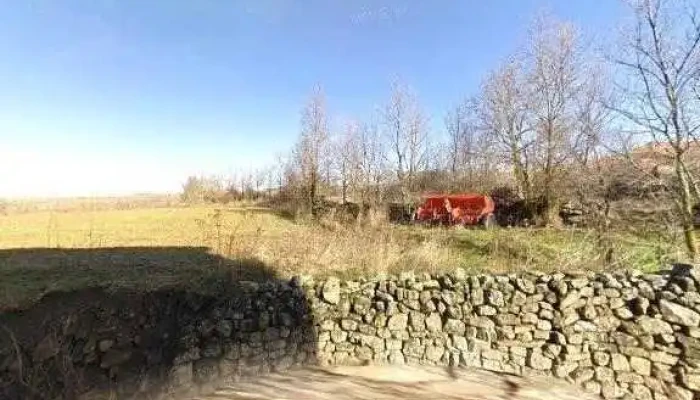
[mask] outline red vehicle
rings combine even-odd
[[[495,207],[494,201],[488,196],[477,194],[458,194],[454,195],[432,195],[424,197],[424,201],[414,214],[414,222],[450,225],[459,225],[466,226],[479,224],[488,227],[495,225],[494,211]]]

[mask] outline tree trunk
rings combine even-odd
[[[522,198],[527,201],[531,200],[531,189],[529,179],[529,175],[526,168],[523,164],[521,156],[519,150],[512,146],[511,153],[513,164],[513,170],[516,180],[518,195]]]
[[[682,155],[677,153],[675,163],[675,172],[680,185],[679,192],[680,197],[679,206],[679,212],[681,215],[681,221],[684,234],[684,239],[690,261],[693,262],[697,259],[697,241],[694,226],[693,203],[691,190],[687,175],[683,167]]]
[[[312,176],[309,183],[308,201],[311,215],[315,217],[317,213],[316,203],[317,189],[317,180],[315,174],[312,173]]]
[[[345,179],[343,179],[342,184],[342,189],[341,187],[342,195],[342,202],[343,204],[347,203],[347,191],[348,187],[347,180]]]

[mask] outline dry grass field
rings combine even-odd
[[[290,220],[268,209],[242,204],[226,206],[164,207],[117,210],[76,210],[23,212],[0,215],[0,309],[22,307],[49,292],[71,290],[96,286],[121,289],[150,290],[166,287],[184,287],[209,290],[227,279],[287,278],[294,275],[322,276],[332,274],[344,277],[396,273],[400,271],[433,272],[461,267],[470,272],[494,271],[501,272],[541,270],[594,270],[620,268],[655,269],[669,261],[682,258],[682,248],[670,244],[663,238],[648,234],[617,233],[612,236],[614,263],[605,263],[594,233],[585,230],[513,229],[495,229],[431,228],[393,225],[385,223],[343,225],[334,221],[315,223]]]

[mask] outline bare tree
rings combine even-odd
[[[579,35],[574,26],[543,16],[536,21],[532,30],[528,54],[528,64],[529,105],[532,115],[532,127],[535,133],[532,153],[538,177],[538,185],[546,211],[543,216],[546,223],[552,223],[552,213],[558,211],[558,194],[562,183],[567,181],[566,168],[575,153],[575,146],[587,143],[579,137],[576,125],[580,97],[585,95],[591,75],[590,64],[586,61],[585,52],[580,43]]]
[[[253,172],[254,176],[254,184],[255,190],[253,196],[254,200],[264,196],[266,180],[269,173],[267,168],[258,168]]]
[[[572,25],[542,15],[531,28],[529,45],[520,53],[487,77],[483,84],[478,106],[480,122],[479,130],[483,131],[489,144],[500,153],[503,162],[511,168],[518,194],[548,225],[555,220],[551,216],[559,210],[559,198],[563,192],[571,187],[572,164],[580,157],[587,159],[592,147],[596,145],[597,131],[590,125],[595,123],[600,106],[598,102],[593,64],[584,47],[580,45],[579,34]]]
[[[327,175],[329,139],[325,97],[321,88],[317,86],[313,91],[312,95],[302,112],[300,137],[294,151],[294,157],[300,180],[301,191],[304,197],[305,202],[311,213],[315,215],[319,198],[319,193],[324,180]]]
[[[359,151],[359,170],[360,192],[361,202],[365,205],[372,204],[376,205],[382,202],[383,198],[383,189],[385,174],[385,158],[386,160],[385,148],[377,124],[372,122],[361,124],[358,133],[359,137],[358,141]]]
[[[630,0],[636,18],[634,27],[625,39],[616,63],[621,69],[626,79],[619,83],[621,98],[619,102],[611,107],[633,126],[626,141],[635,144],[650,142],[654,145],[654,152],[664,158],[667,165],[672,166],[673,182],[667,189],[677,209],[679,224],[683,230],[688,257],[694,261],[698,256],[698,246],[693,224],[693,208],[699,197],[697,176],[690,165],[692,153],[696,158],[700,129],[700,18],[696,8],[689,3],[669,0]],[[627,157],[630,162],[644,170],[630,150]]]
[[[427,133],[427,120],[423,113],[413,92],[407,87],[400,83],[393,83],[392,88],[392,94],[389,102],[384,108],[382,113],[384,133],[390,150],[389,155],[401,192],[401,201],[405,202],[417,173],[423,169],[427,161],[428,152]]]
[[[279,195],[281,195],[285,186],[290,183],[285,181],[287,177],[287,170],[289,166],[289,154],[285,153],[276,153],[275,156],[275,162],[271,168],[271,172],[269,185],[271,189]]]
[[[577,94],[575,116],[571,128],[574,132],[571,148],[572,159],[569,168],[571,174],[569,191],[585,211],[586,215],[585,222],[596,236],[596,241],[605,265],[611,264],[614,259],[612,240],[610,236],[612,205],[622,196],[617,185],[621,182],[630,182],[631,178],[626,168],[619,168],[616,164],[617,160],[606,149],[607,143],[611,136],[610,132],[611,112],[605,105],[610,97],[607,77],[602,70],[592,68],[590,78]]]
[[[506,164],[511,167],[519,196],[527,200],[532,199],[532,180],[530,172],[530,149],[533,142],[532,131],[528,119],[528,108],[526,102],[528,96],[521,65],[512,60],[489,75],[482,85],[482,92],[479,107],[480,124],[490,144],[494,146]]]
[[[338,177],[341,190],[341,195],[343,203],[348,202],[348,195],[352,192],[357,191],[360,177],[361,147],[359,132],[359,126],[355,121],[351,121],[346,124],[345,128],[336,139],[334,142],[333,157]]]
[[[240,180],[241,188],[241,192],[244,199],[251,199],[254,197],[255,189],[255,176],[253,170],[249,170],[241,175],[241,182]]]
[[[499,152],[495,149],[487,132],[477,125],[476,134],[474,140],[473,151],[470,163],[473,165],[474,175],[472,184],[475,190],[482,192],[487,192],[491,191],[503,182],[503,170],[502,165],[499,161]]]
[[[223,190],[222,181],[215,177],[207,177],[189,176],[182,187],[181,200],[186,203],[216,202]]]
[[[476,162],[478,154],[476,149],[478,142],[477,131],[477,123],[475,117],[476,105],[476,101],[471,99],[464,101],[449,111],[445,118],[445,125],[448,136],[448,140],[446,149],[447,163],[447,168],[450,174],[450,189],[454,190],[461,184],[465,184],[470,186],[474,186]]]

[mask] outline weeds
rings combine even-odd
[[[60,333],[52,328],[45,338],[34,349],[34,354],[26,354],[19,342],[16,333],[0,322],[0,344],[3,332],[10,344],[11,350],[14,361],[11,366],[12,375],[10,383],[15,382],[25,391],[24,395],[29,395],[35,399],[44,399],[55,398],[50,395],[59,392],[64,394],[64,398],[77,398],[78,394],[84,392],[86,388],[86,382],[83,369],[74,363],[69,348],[60,342]],[[51,357],[44,357],[37,352],[44,352],[51,355]]]
[[[231,279],[243,279],[255,271],[261,271],[260,276],[288,277],[298,275],[354,277],[396,273],[408,270],[433,273],[461,267],[470,272],[509,272],[529,270],[600,270],[630,268],[652,271],[672,261],[682,260],[683,250],[663,234],[647,230],[629,231],[609,231],[604,247],[594,231],[578,229],[542,229],[528,228],[496,229],[432,228],[393,225],[373,215],[358,223],[342,223],[328,217],[320,221],[298,220],[258,207],[212,206],[56,213],[27,213],[0,217],[0,249],[28,249],[46,246],[65,249],[24,258],[13,256],[14,250],[4,250],[0,262],[0,302],[20,302],[54,290],[72,290],[94,285],[124,287],[150,290],[166,286],[206,283],[219,279],[221,270],[227,270]],[[131,248],[147,247],[153,250],[164,249],[148,259],[138,259],[136,255],[121,254],[116,258],[100,253],[101,249]],[[177,251],[177,249],[206,247],[212,256]],[[91,256],[80,258],[70,249],[85,249]]]

